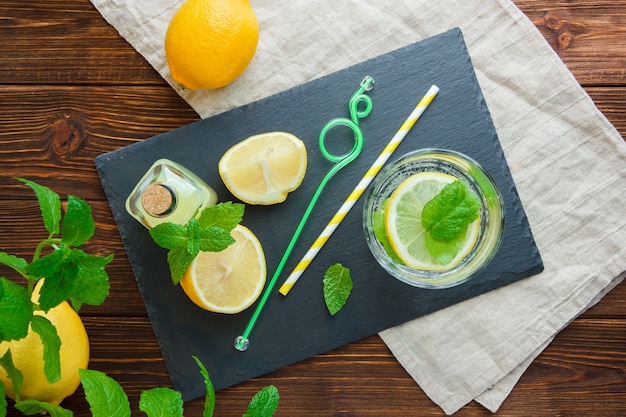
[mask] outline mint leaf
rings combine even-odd
[[[204,228],[218,227],[229,232],[237,226],[242,221],[245,207],[242,203],[223,202],[219,204],[205,208],[202,212],[199,218],[200,226]]]
[[[61,230],[63,242],[69,245],[80,246],[93,236],[95,229],[95,225],[91,213],[91,208],[85,200],[69,195],[66,214],[63,218]]]
[[[404,263],[397,255],[393,249],[386,233],[386,230],[384,217],[388,199],[385,199],[382,203],[380,207],[374,212],[372,225],[374,233],[379,242],[382,244],[384,249],[387,254],[394,262],[404,266]]]
[[[44,224],[48,232],[52,235],[58,234],[61,218],[61,203],[59,195],[48,188],[26,179],[20,178],[16,178],[20,181],[29,186],[34,190],[39,203],[40,208]]]
[[[279,393],[276,387],[272,385],[265,387],[255,395],[248,406],[247,412],[245,413],[243,417],[271,417],[275,412],[278,406],[279,400]]]
[[[19,285],[3,277],[0,277],[0,341],[7,341],[24,338],[27,335],[29,324],[32,318],[32,304],[27,290]]]
[[[6,396],[5,389],[4,385],[2,381],[0,381],[0,417],[6,417],[7,410],[7,406],[8,404],[6,400]]]
[[[188,239],[188,234],[186,226],[181,225],[168,222],[157,225],[148,232],[156,244],[165,249],[172,249],[186,246]]]
[[[203,417],[213,417],[215,405],[216,398],[214,388],[209,376],[208,371],[200,360],[200,359],[195,356],[192,356],[196,362],[200,369],[201,374],[203,377],[206,389],[205,401],[204,406]]]
[[[431,256],[441,265],[446,265],[452,261],[455,258],[459,251],[463,246],[467,230],[467,228],[454,238],[450,240],[446,241],[437,240],[433,239],[430,233],[425,233],[426,246]]]
[[[175,285],[179,283],[184,274],[199,252],[198,248],[190,244],[190,247],[176,248],[169,251],[167,257],[173,284]]]
[[[183,417],[183,402],[181,394],[177,391],[167,388],[155,388],[150,390],[142,392],[140,396],[139,408],[150,417]]]
[[[39,335],[43,346],[44,373],[49,383],[57,382],[61,376],[60,354],[61,340],[54,325],[46,318],[40,315],[34,315],[32,319],[31,326],[32,330]]]
[[[69,298],[72,291],[73,285],[72,279],[75,274],[70,270],[72,267],[72,257],[76,258],[76,254],[72,254],[72,249],[62,244],[58,249],[45,256],[38,259],[32,262],[27,269],[29,275],[45,278],[44,283],[40,291],[39,305],[42,310],[47,311]]]
[[[27,274],[26,269],[29,263],[25,259],[16,257],[16,256],[8,254],[4,252],[0,252],[0,263],[6,265],[10,267],[19,273],[24,276]]]
[[[6,417],[8,403],[7,403],[5,395],[6,395],[4,385],[2,381],[0,381],[0,417]]]
[[[113,260],[113,254],[106,257],[92,255],[84,253],[76,262],[75,274],[73,278],[74,281],[70,295],[72,305],[76,311],[80,310],[82,304],[87,304],[96,306],[101,304],[105,300],[109,293],[110,287],[108,275],[104,267]],[[75,248],[74,252],[83,252]]]
[[[349,269],[343,267],[341,264],[337,263],[329,267],[326,272],[323,279],[323,290],[325,303],[331,315],[333,316],[339,312],[343,307],[345,305],[353,287]]]
[[[73,417],[73,412],[69,410],[65,409],[60,406],[32,399],[21,401],[15,404],[15,407],[25,415],[42,415],[47,413],[52,417]]]
[[[15,395],[16,401],[19,402],[20,400],[20,394],[23,383],[23,374],[15,366],[13,362],[11,353],[10,348],[0,359],[0,364],[4,369],[8,377],[13,384]]]
[[[464,230],[472,222],[479,216],[480,201],[476,195],[472,192],[464,181],[460,180],[456,180],[443,188],[438,194],[425,204],[422,213],[422,223],[424,227],[431,235],[433,239],[447,241],[452,239]]]
[[[84,390],[87,402],[89,403],[92,417],[131,417],[131,411],[128,398],[122,388],[116,381],[99,371],[84,369],[80,369],[79,373]]]
[[[201,233],[198,233],[197,242],[201,251],[212,252],[220,252],[235,242],[228,230],[217,227],[211,227],[206,229],[201,229]]]

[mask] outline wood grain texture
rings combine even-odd
[[[85,306],[81,311],[91,342],[91,368],[107,372],[127,390],[135,417],[145,415],[137,409],[140,392],[158,386],[170,386],[167,371],[93,163],[95,156],[198,120],[198,116],[106,21],[87,0],[5,0],[0,3],[0,193],[0,250],[29,258],[35,245],[44,237],[34,194],[13,177],[26,177],[49,186],[64,197],[70,193],[87,199],[92,206],[98,232],[85,248],[86,252],[116,255],[109,269],[112,293],[101,307]],[[251,397],[265,385],[275,384],[281,393],[281,402],[276,416],[444,416],[443,412],[429,399],[401,367],[378,336],[374,336],[217,393],[216,417],[242,416]],[[563,330],[527,370],[497,415],[502,416],[626,416],[626,284],[621,285]],[[622,137],[626,137],[626,0],[514,0],[546,39]],[[81,389],[63,403],[78,417],[91,415]],[[473,402],[455,414],[462,417],[491,416],[490,412]],[[201,416],[202,402],[197,400],[184,405],[186,416]],[[16,279],[8,269],[0,266],[0,275]],[[10,408],[8,416],[21,415]]]

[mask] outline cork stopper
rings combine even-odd
[[[173,210],[175,203],[175,199],[173,191],[163,183],[152,183],[142,192],[141,199],[141,203],[145,211],[149,214],[155,216],[162,216],[168,214]]]

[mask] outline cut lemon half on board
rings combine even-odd
[[[389,241],[394,252],[406,265],[414,269],[440,271],[452,269],[472,250],[478,237],[480,222],[477,220],[469,224],[464,238],[456,255],[452,260],[444,265],[440,264],[430,253],[426,245],[426,231],[422,224],[422,211],[425,205],[434,197],[448,184],[458,179],[452,175],[436,172],[422,172],[413,175],[404,180],[396,189],[389,198],[385,211],[385,230]]]
[[[193,302],[204,309],[215,312],[229,314],[234,314],[244,310],[254,303],[261,293],[266,280],[266,264],[263,249],[257,237],[245,226],[238,225],[230,232],[236,242],[219,252],[200,252],[186,272],[180,282],[184,291]]]
[[[304,143],[294,135],[284,132],[270,132],[249,137],[230,148],[221,158],[219,164],[219,173],[224,183],[228,189],[235,197],[248,204],[268,205],[283,202],[287,197],[288,193],[298,188],[304,177],[307,166],[307,155]]]

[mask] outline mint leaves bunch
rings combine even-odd
[[[35,191],[44,224],[49,236],[39,243],[30,262],[23,258],[0,252],[0,263],[8,266],[25,279],[26,287],[22,286],[4,277],[0,277],[0,341],[8,341],[20,339],[26,336],[30,327],[39,335],[44,346],[44,369],[48,382],[52,383],[60,379],[60,361],[59,357],[60,343],[55,327],[49,320],[42,316],[32,314],[37,310],[47,311],[68,299],[77,312],[83,304],[100,305],[109,294],[109,279],[104,267],[113,260],[113,255],[105,256],[90,255],[78,248],[93,236],[95,229],[90,207],[85,200],[69,195],[64,216],[62,213],[60,196],[48,188],[29,180],[17,178]],[[20,371],[14,367],[9,350],[0,360],[0,364],[12,378],[18,394],[22,376]],[[32,303],[31,298],[36,283],[41,279],[45,279],[41,287],[38,304]],[[4,388],[0,382],[0,386],[4,398]]]
[[[92,417],[131,417],[131,412],[128,397],[122,388],[116,381],[100,371],[83,369],[79,371],[86,399],[90,406]],[[143,391],[140,396],[139,407],[148,417],[183,417],[183,401],[181,395],[178,391],[165,387]],[[279,394],[277,388],[272,385],[263,388],[252,399],[243,417],[271,417],[277,409],[279,401]],[[25,400],[15,405],[21,412],[27,415],[47,413],[52,417],[73,417],[73,412],[60,406],[33,400]],[[193,356],[200,369],[206,389],[204,408],[202,417],[213,417],[216,398],[214,389],[207,370],[200,360]],[[0,403],[0,415],[4,415],[2,408]]]
[[[452,261],[463,246],[469,224],[478,219],[481,204],[478,196],[470,190],[468,185],[463,180],[456,180],[446,186],[423,207],[422,214],[422,224],[426,231],[426,246],[430,253],[440,264],[445,265]]]
[[[186,225],[181,225],[168,222],[160,224],[153,228],[149,232],[155,243],[161,247],[169,250],[167,260],[174,285],[178,284],[186,271],[200,251],[213,252],[219,252],[235,242],[230,233],[242,220],[244,211],[244,205],[240,203],[223,202],[216,205],[205,208],[201,213],[198,219],[190,219]]]

